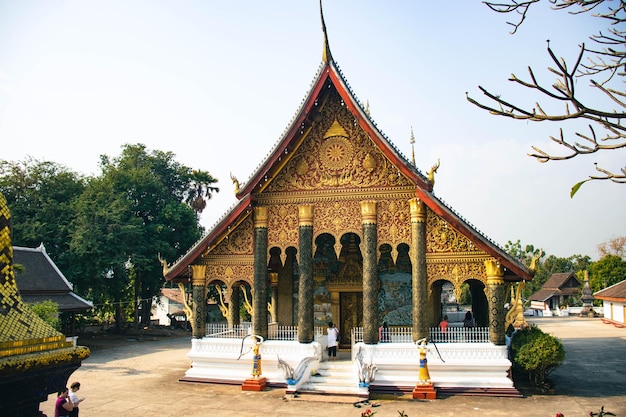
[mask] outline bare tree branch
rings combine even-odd
[[[558,137],[550,136],[550,140],[569,151],[563,155],[553,155],[533,145],[534,152],[528,154],[541,162],[572,159],[577,156],[599,152],[626,148],[626,126],[622,123],[626,116],[626,91],[608,86],[611,81],[624,81],[617,79],[626,75],[626,25],[626,0],[616,0],[616,7],[611,7],[613,0],[548,0],[554,10],[567,10],[572,14],[590,13],[594,17],[604,19],[609,28],[589,37],[598,48],[587,48],[584,43],[580,47],[580,52],[573,66],[569,69],[565,60],[556,56],[548,43],[547,51],[555,66],[547,68],[549,72],[557,76],[556,81],[550,85],[544,85],[538,81],[532,68],[528,68],[530,81],[525,81],[512,74],[509,80],[523,87],[536,91],[545,99],[565,103],[564,113],[554,113],[545,111],[543,106],[538,102],[531,108],[519,105],[490,92],[482,86],[477,87],[492,103],[486,104],[475,100],[466,93],[467,100],[474,105],[493,114],[518,120],[559,122],[576,119],[586,119],[589,123],[589,134],[574,132],[580,141],[567,140],[561,128]],[[506,22],[514,28],[511,33],[515,33],[525,20],[530,7],[542,0],[511,0],[501,3],[483,1],[491,10],[501,13],[516,13],[520,18],[515,22]],[[604,109],[598,106],[584,102],[576,88],[576,78],[603,76],[603,81],[589,78],[589,86],[616,105],[614,109]],[[626,168],[622,168],[616,173],[594,164],[596,170],[603,175],[591,175],[587,180],[581,181],[572,188],[572,196],[583,183],[592,180],[608,180],[618,183],[626,183]],[[601,134],[596,133],[597,128],[603,130]],[[608,7],[598,7],[604,4]]]

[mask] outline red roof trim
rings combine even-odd
[[[244,188],[239,191],[237,198],[253,192],[256,187],[262,180],[266,172],[271,171],[285,151],[293,152],[293,145],[294,139],[298,133],[300,128],[303,124],[308,128],[312,123],[307,119],[314,104],[321,91],[326,84],[326,81],[329,77],[330,69],[329,64],[326,64],[321,71],[317,81],[315,85],[308,96],[306,104],[302,108],[300,113],[294,120],[287,133],[283,136],[283,140],[276,146],[273,153],[266,161],[265,165],[258,170],[255,176],[248,181]]]
[[[228,227],[246,211],[249,207],[253,205],[253,198],[248,194],[237,206],[232,209],[230,213],[226,216],[206,235],[197,243],[193,246],[191,250],[187,253],[175,263],[165,276],[166,281],[172,281],[178,276],[208,248],[212,244],[218,240],[222,236],[228,232]]]
[[[397,168],[401,170],[403,174],[415,182],[417,186],[427,190],[432,190],[432,185],[424,180],[416,174],[415,169],[406,165],[406,161],[398,156],[397,152],[389,146],[387,142],[380,139],[380,133],[370,122],[368,118],[364,116],[360,107],[355,101],[349,90],[345,84],[343,79],[338,73],[336,67],[330,67],[330,78],[349,110],[357,120],[362,129],[364,129],[369,136],[384,154]]]
[[[486,241],[484,237],[469,227],[457,217],[450,214],[448,210],[432,198],[430,194],[418,188],[416,193],[418,198],[424,202],[434,213],[443,218],[455,228],[465,235],[472,237],[472,241],[476,246],[495,258],[505,267],[518,276],[528,281],[532,280],[532,274],[522,268],[518,265],[507,258],[507,254],[498,250],[494,245]]]

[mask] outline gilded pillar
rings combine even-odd
[[[206,334],[206,306],[207,304],[205,296],[205,277],[206,265],[191,265],[192,279],[192,309],[193,313],[191,318],[192,332],[192,338],[203,338]]]
[[[378,297],[379,283],[377,263],[377,202],[372,200],[369,200],[360,202],[361,208],[363,241],[362,244],[363,266],[363,339],[365,344],[374,344],[378,343],[379,339],[378,329],[379,325],[378,312]]]
[[[252,316],[253,333],[267,339],[268,335],[268,322],[267,311],[268,289],[268,211],[268,207],[254,207],[254,273],[253,284],[254,288],[253,297],[253,318]]]
[[[236,326],[240,324],[240,285],[233,285],[230,290],[228,305],[229,313],[228,317],[228,321],[229,329],[233,329],[235,325]]]
[[[303,204],[298,206],[299,220],[299,269],[300,275],[299,279],[298,302],[298,341],[301,343],[311,343],[314,339],[314,308],[313,301],[314,291],[313,268],[313,204]]]
[[[506,291],[505,284],[503,277],[504,275],[502,267],[496,260],[487,260],[485,263],[487,279],[487,284],[489,311],[489,318],[490,324],[489,329],[491,342],[497,345],[505,345],[505,313],[504,308]]]
[[[414,342],[428,336],[428,320],[429,314],[427,306],[428,300],[428,285],[426,263],[426,210],[423,202],[417,198],[409,199],[410,209],[412,240],[410,254],[412,265],[412,315],[413,327],[412,332]]]

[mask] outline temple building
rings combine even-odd
[[[48,395],[64,389],[70,376],[90,354],[89,348],[82,346],[75,346],[74,342],[42,320],[23,300],[16,284],[11,237],[12,227],[10,212],[5,197],[0,192],[0,408],[2,416],[11,417],[36,416],[42,415],[39,409],[40,403],[48,400]]]
[[[291,122],[259,167],[244,184],[234,179],[237,202],[184,256],[167,266],[165,279],[192,287],[193,297],[187,311],[192,319],[194,341],[207,338],[206,312],[209,291],[218,288],[225,322],[233,329],[241,322],[241,306],[249,299],[252,333],[271,340],[271,326],[292,326],[297,328],[297,343],[313,344],[328,322],[336,323],[340,331],[340,348],[353,349],[356,342],[369,346],[379,345],[379,327],[384,320],[391,327],[411,328],[412,343],[429,336],[429,329],[438,325],[444,313],[442,287],[450,288],[458,300],[466,287],[471,292],[471,309],[478,327],[488,328],[488,342],[495,346],[504,346],[507,284],[531,280],[532,272],[475,228],[435,195],[433,190],[438,162],[424,175],[378,128],[367,108],[356,97],[332,56],[322,16],[324,39],[322,62],[309,90]],[[436,380],[437,371],[430,374]]]

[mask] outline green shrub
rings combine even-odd
[[[514,366],[528,374],[529,380],[536,385],[542,387],[546,385],[546,379],[552,371],[562,364],[565,358],[565,350],[560,340],[553,336],[545,333],[535,326],[532,326],[515,333],[511,343],[511,356]]]
[[[46,300],[38,303],[34,303],[29,305],[32,310],[43,320],[48,324],[57,330],[60,330],[61,323],[59,318],[58,309],[58,304],[50,300]]]

